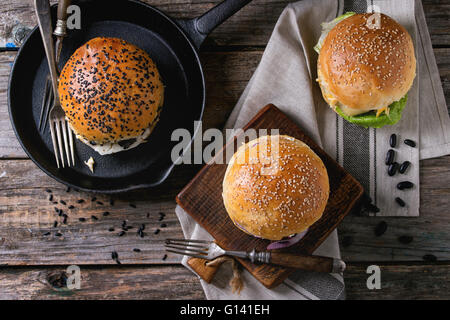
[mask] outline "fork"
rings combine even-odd
[[[254,249],[251,251],[231,251],[223,249],[213,241],[186,239],[167,239],[165,243],[166,251],[169,252],[209,260],[211,260],[223,255],[233,256],[239,258],[248,259],[253,263],[262,263],[271,264],[310,271],[332,273],[341,273],[345,270],[346,265],[342,260],[328,257],[287,253],[264,251],[258,252]]]
[[[55,47],[55,58],[57,64],[59,61],[63,40],[67,35],[67,9],[71,3],[71,0],[59,0],[57,10],[57,20],[56,27],[53,33],[57,38]],[[53,101],[53,93],[52,88],[50,84],[51,80],[51,76],[47,76],[46,80],[45,85],[44,93],[41,105],[41,111],[39,121],[39,130],[43,133],[45,130],[49,114],[50,107]]]
[[[52,107],[49,116],[50,129],[53,146],[58,169],[60,166],[60,159],[62,168],[65,168],[64,153],[66,154],[68,166],[70,166],[70,160],[72,160],[72,165],[75,165],[74,157],[73,138],[71,129],[65,119],[65,113],[61,107],[57,89],[58,85],[58,75],[55,58],[55,53],[52,35],[53,31],[51,19],[50,6],[48,0],[34,0],[35,7],[39,26],[49,67],[54,98]]]

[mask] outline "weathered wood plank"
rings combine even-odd
[[[81,266],[81,290],[74,290],[62,289],[61,285],[65,268],[58,267],[40,268],[42,267],[25,268],[21,267],[0,269],[0,299],[204,299],[205,297],[197,277],[188,270],[181,266],[133,266],[121,267]],[[450,265],[385,265],[379,264],[381,271],[381,290],[368,290],[366,284],[368,274],[366,274],[367,265],[361,264],[349,264],[345,273],[346,290],[348,299],[450,299],[450,293]]]
[[[74,191],[66,193],[66,188],[45,175],[29,160],[2,160],[0,164],[0,174],[5,173],[0,180],[0,258],[0,264],[18,265],[97,264],[114,263],[109,256],[113,250],[118,252],[122,263],[145,264],[174,262],[179,261],[179,257],[169,255],[165,261],[161,260],[164,255],[163,240],[168,237],[182,237],[179,223],[174,213],[175,203],[174,198],[177,193],[191,178],[198,169],[188,165],[178,167],[165,183],[153,190],[142,190],[115,197],[114,207],[109,205],[109,196],[96,195],[103,205],[91,201],[91,195]],[[342,247],[342,255],[346,261],[421,261],[423,255],[431,253],[437,256],[439,260],[450,260],[450,249],[447,245],[450,239],[450,217],[448,210],[450,206],[450,188],[448,184],[450,173],[450,156],[423,161],[421,192],[422,201],[421,216],[417,218],[375,218],[348,216],[338,229],[342,240],[344,236],[352,236],[354,240],[353,244],[347,247]],[[380,237],[374,237],[373,229],[383,219],[389,225],[386,233]],[[69,215],[67,225],[60,225],[62,218],[57,216],[54,210],[55,205]],[[118,237],[123,219],[135,228],[122,237]],[[137,226],[146,222],[146,237],[142,239],[136,235]],[[414,237],[413,242],[407,245],[401,244],[397,238],[403,235],[410,235]],[[50,194],[44,190],[51,189],[55,201],[64,200],[68,205],[54,204],[48,200]],[[159,211],[166,214],[164,221],[168,227],[160,228]],[[132,253],[133,248],[144,249],[141,254]],[[104,211],[111,212],[106,218],[101,215]],[[77,199],[84,199],[86,203],[78,204]],[[115,232],[108,232],[109,227],[115,227]],[[87,218],[86,222],[79,222],[80,217]],[[56,219],[59,225],[53,229],[53,224]],[[161,230],[157,235],[152,234],[157,228]],[[62,233],[62,237],[55,236],[56,231]],[[98,221],[92,220],[91,215],[98,217]],[[75,209],[66,209],[70,205],[75,205]],[[43,236],[47,232],[51,232],[50,236]],[[130,203],[134,204],[137,208],[130,207]]]
[[[284,0],[280,1],[274,0],[254,0],[212,32],[205,43],[205,47],[226,46],[256,46],[261,47],[265,46],[272,32],[274,26],[281,12],[290,1]],[[3,0],[0,12],[0,46],[4,46],[6,42],[15,43],[16,30],[32,28],[36,23],[31,0]],[[450,24],[448,18],[450,11],[450,3],[447,1],[423,0],[426,17],[433,44],[439,46],[450,45]],[[183,0],[144,0],[148,3],[156,7],[174,18],[192,18],[200,15],[219,2],[218,1],[204,0],[199,1]],[[55,0],[50,1],[55,4]]]
[[[198,278],[191,272],[182,266],[136,266],[124,268],[116,267],[89,267],[81,266],[81,288],[77,290],[70,290],[64,285],[64,273],[67,268],[0,268],[0,299],[87,299],[197,299],[204,299],[205,297]]]

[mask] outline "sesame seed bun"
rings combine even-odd
[[[79,139],[102,154],[112,153],[132,148],[145,141],[158,121],[160,112],[163,104],[164,88],[156,65],[145,51],[132,44],[120,39],[99,37],[92,39],[76,50],[66,63],[61,73],[58,90],[62,108],[71,127]]]
[[[276,136],[264,136],[242,145],[233,156],[228,165],[223,182],[223,195],[224,205],[231,219],[238,228],[251,235],[270,240],[279,240],[305,230],[321,217],[327,203],[329,194],[329,183],[327,171],[322,161],[305,143],[292,137],[284,135]],[[278,153],[276,147],[278,143]]]
[[[337,104],[344,114],[353,116],[373,110],[380,110],[399,100],[407,94],[415,78],[416,64],[413,42],[405,28],[386,15],[381,14],[380,21],[380,28],[370,28],[367,23],[368,18],[372,16],[372,13],[353,15],[341,21],[328,33],[320,50],[318,62],[318,79],[324,99],[334,108]]]

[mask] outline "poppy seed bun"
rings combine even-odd
[[[278,136],[264,136],[240,146],[229,162],[223,181],[223,195],[224,205],[231,219],[238,228],[251,235],[265,239],[276,240],[304,231],[321,217],[327,203],[329,194],[329,184],[327,171],[321,159],[303,142],[292,137],[284,135]],[[274,146],[278,143],[278,153]],[[272,163],[272,171],[268,162]]]
[[[391,18],[381,13],[380,18],[380,28],[369,28],[367,22],[372,13],[353,15],[339,22],[327,35],[320,50],[318,62],[318,79],[325,100],[333,107],[339,102],[339,108],[348,116],[358,115],[369,111],[382,109],[405,96],[411,87],[415,77],[416,63],[413,42],[406,29]]]
[[[79,139],[102,154],[117,152],[134,147],[143,142],[150,133],[158,121],[163,102],[164,88],[157,67],[145,51],[132,44],[120,39],[99,37],[92,39],[76,50],[66,63],[61,73],[58,90],[62,107],[71,127]],[[124,148],[122,142],[128,142]]]

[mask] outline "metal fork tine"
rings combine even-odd
[[[190,247],[203,249],[207,250],[209,247],[209,245],[192,244],[179,242],[171,241],[172,242],[168,242],[164,245],[176,245],[186,247]]]
[[[63,118],[61,121],[60,119],[63,134],[65,151],[66,152],[67,162],[68,166],[70,166],[70,152],[68,142],[67,131],[68,129],[66,125],[66,122]]]
[[[52,141],[54,152],[57,164],[57,168],[61,168],[60,167],[58,156],[57,143],[55,133],[55,127],[54,129],[55,122],[50,120],[50,129]]]
[[[166,244],[165,247],[176,249],[184,249],[192,251],[200,252],[204,252],[207,253],[208,249],[207,247],[203,247],[191,245],[187,245],[171,244]]]
[[[61,130],[60,125],[60,121],[58,120],[55,121],[56,125],[57,139],[58,147],[61,158],[62,167],[64,168],[65,167],[64,158],[64,152],[62,144]]]
[[[48,94],[49,96],[49,89],[48,91],[49,83],[49,77],[47,77],[45,83],[44,95],[43,96],[41,107],[40,117],[39,122],[39,130],[40,132],[42,128],[44,115],[46,114],[46,108],[45,110]]]
[[[72,161],[72,165],[75,166],[74,153],[73,135],[72,131],[69,125],[69,122],[67,122],[67,127],[69,138],[69,144],[71,157]]]
[[[185,255],[193,257],[202,259],[206,259],[208,257],[204,256],[195,254],[193,254],[183,251],[174,250],[166,249],[167,252],[175,253],[176,254]]]
[[[178,239],[168,238],[170,239],[166,239],[166,243],[173,242],[173,241],[180,242],[185,242],[185,243],[189,242],[196,243],[200,243],[209,244],[213,242],[213,241],[204,240],[190,239]]]

